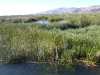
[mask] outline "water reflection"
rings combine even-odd
[[[48,24],[50,23],[46,20],[39,20],[38,23],[41,24]]]
[[[56,65],[42,64],[17,64],[13,65],[15,64],[11,65],[6,65],[8,64],[4,65],[0,65],[0,75],[100,75],[100,66],[96,67],[88,67],[78,66],[74,66],[70,69],[68,69],[64,66],[59,66],[61,65],[56,66]]]

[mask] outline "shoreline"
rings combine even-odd
[[[96,62],[85,59],[81,59],[77,60],[79,59],[74,59],[71,65],[78,65],[86,67],[96,67],[100,65],[100,63],[96,63]],[[16,63],[18,62],[10,63],[6,62],[2,60],[0,60],[1,63],[4,64],[21,64],[25,63],[32,64],[57,64],[58,66],[59,62],[55,61],[51,61],[41,62],[37,62],[31,61]],[[64,65],[65,64],[60,64],[60,65]],[[66,64],[68,63],[64,63]]]

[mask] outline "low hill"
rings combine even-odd
[[[79,7],[81,8],[73,7],[68,8],[66,7],[58,8],[50,10],[48,10],[43,12],[37,13],[40,14],[54,14],[67,13],[73,13],[86,12],[100,12],[100,5],[93,5],[95,6],[85,7]]]

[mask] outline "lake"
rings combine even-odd
[[[38,23],[41,24],[48,24],[50,23],[46,20],[39,20]]]
[[[100,75],[100,66],[94,67],[90,67],[78,66],[74,66],[70,69],[68,69],[64,66],[59,66],[61,65],[56,66],[47,64],[3,64],[5,65],[1,64],[0,65],[0,75]]]

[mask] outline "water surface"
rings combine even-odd
[[[46,20],[39,20],[38,23],[41,24],[48,24],[50,23]]]
[[[11,64],[13,65],[9,64],[5,64],[5,65],[0,64],[0,75],[100,75],[100,66],[96,67],[90,67],[78,66],[74,66],[70,69],[68,69],[64,66],[60,66],[59,64],[59,66],[46,64]]]

